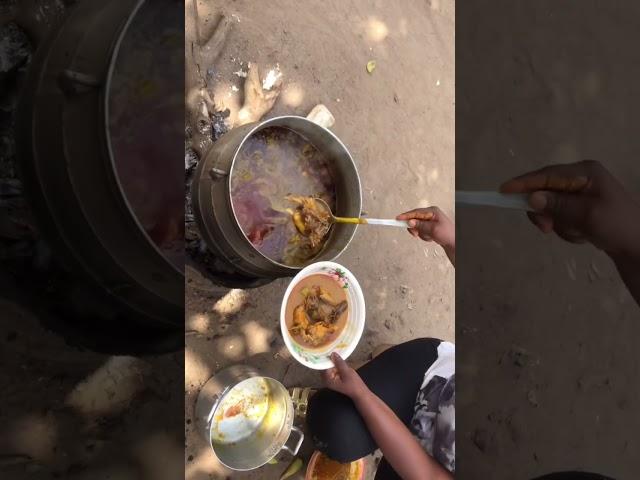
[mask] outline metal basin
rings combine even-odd
[[[197,425],[204,437],[210,444],[215,455],[222,464],[233,470],[251,470],[262,466],[283,450],[296,456],[304,437],[300,430],[293,426],[294,412],[292,401],[285,387],[279,382],[271,378],[262,376],[254,369],[248,366],[238,365],[223,370],[210,379],[200,391],[196,405],[196,419]]]

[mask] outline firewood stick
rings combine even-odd
[[[232,25],[233,24],[230,19],[223,15],[222,15],[211,37],[203,43],[199,44],[201,45],[200,51],[202,57],[202,61],[201,65],[213,65],[222,52]]]

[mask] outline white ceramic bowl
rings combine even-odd
[[[336,263],[328,261],[324,261],[308,265],[297,274],[290,283],[284,295],[281,308],[280,319],[280,325],[285,344],[295,359],[304,365],[312,369],[321,370],[332,368],[333,364],[330,358],[330,354],[335,351],[344,359],[353,353],[363,333],[366,315],[364,297],[361,288],[354,275],[344,267]],[[346,291],[349,306],[347,323],[340,335],[331,343],[318,349],[308,349],[294,341],[286,326],[285,313],[288,300],[293,288],[304,278],[314,274],[327,274],[332,276],[343,285]]]

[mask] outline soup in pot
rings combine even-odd
[[[231,196],[234,213],[244,234],[256,249],[271,260],[288,266],[302,266],[321,252],[327,239],[312,241],[297,230],[293,221],[294,210],[298,205],[295,200],[301,197],[319,197],[335,210],[336,190],[329,166],[331,160],[300,134],[283,127],[267,127],[255,133],[245,140],[235,160],[231,178]]]

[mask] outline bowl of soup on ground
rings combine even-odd
[[[320,370],[334,367],[329,355],[335,351],[343,358],[347,358],[355,349],[364,329],[365,317],[365,307],[363,293],[354,275],[344,267],[334,262],[317,262],[306,267],[295,276],[286,291],[282,302],[280,325],[285,344],[295,359],[311,368]]]
[[[305,480],[363,480],[365,472],[364,460],[360,459],[355,461],[344,464],[338,462],[331,459],[319,451],[315,451],[310,460],[306,471]]]

